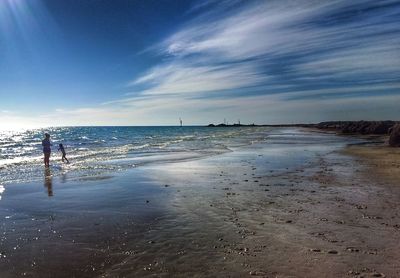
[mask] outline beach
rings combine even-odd
[[[168,158],[132,168],[125,167],[132,157],[124,157],[124,167],[87,175],[75,175],[73,171],[41,170],[39,179],[10,182],[3,186],[0,203],[0,277],[281,277],[400,277],[400,252],[400,177],[399,150],[391,148],[361,144],[365,139],[318,132],[314,130],[284,127],[257,131],[257,136],[245,141],[234,141],[227,150],[204,154],[192,149],[178,160]],[[264,132],[265,140],[252,140]]]

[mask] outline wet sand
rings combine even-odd
[[[0,202],[0,277],[249,277],[400,277],[400,188],[398,183],[399,153],[383,148],[370,152],[370,146],[354,146],[343,149],[338,147],[328,148],[322,144],[281,144],[277,145],[259,144],[237,148],[232,152],[204,159],[160,165],[151,165],[111,176],[103,176],[71,181],[67,176],[53,178],[45,171],[42,183],[7,185]]]
[[[356,146],[350,146],[343,151],[344,155],[345,154],[351,155],[357,158],[360,163],[365,165],[369,168],[367,172],[366,170],[364,174],[372,176],[372,178],[383,179],[381,180],[389,181],[394,184],[400,185],[400,148],[389,147],[384,144],[376,144],[378,145]]]

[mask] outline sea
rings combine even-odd
[[[231,127],[180,126],[120,127],[59,127],[6,131],[0,131],[0,185],[39,180],[43,179],[43,155],[41,143],[46,132],[51,135],[52,151],[50,162],[50,169],[53,176],[62,175],[68,173],[69,178],[74,177],[78,178],[95,176],[143,166],[147,164],[164,163],[169,163],[177,161],[199,159],[232,151],[238,147],[260,143],[277,144],[311,144],[323,141],[327,144],[343,144],[343,139],[318,133],[309,134],[301,133],[298,129],[249,126]],[[64,145],[70,164],[61,161],[61,153],[57,150],[60,143]]]

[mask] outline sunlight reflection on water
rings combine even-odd
[[[2,195],[5,190],[5,187],[4,186],[0,184],[0,201],[2,199]]]

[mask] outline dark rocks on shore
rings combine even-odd
[[[296,127],[315,128],[329,130],[334,130],[340,132],[344,134],[352,134],[375,135],[389,135],[390,133],[389,145],[392,146],[400,147],[400,121],[395,121],[388,120],[386,121],[335,121],[321,122],[317,124],[287,124],[265,125],[261,125],[249,124],[251,125],[235,124],[230,125],[225,123],[214,125],[216,124],[209,124],[208,127],[229,127],[248,126],[246,127],[255,126],[278,127]]]
[[[400,147],[400,123],[397,123],[391,128],[390,133],[389,141],[389,145],[393,147]]]
[[[395,147],[400,147],[400,122],[396,121],[334,121],[330,122],[322,122],[314,126],[320,129],[326,129],[335,130],[343,133],[344,134],[352,134],[375,135],[390,135],[389,141],[389,145]]]
[[[251,126],[259,126],[254,124],[249,124],[247,125],[238,123],[230,124],[221,123],[216,125],[211,123],[212,124],[206,125],[209,127],[234,127]]]
[[[317,128],[322,129],[331,129],[340,131],[345,134],[349,134],[353,133],[358,134],[372,134],[381,135],[388,134],[391,128],[399,122],[393,121],[333,121],[331,122],[322,122],[316,125]]]

